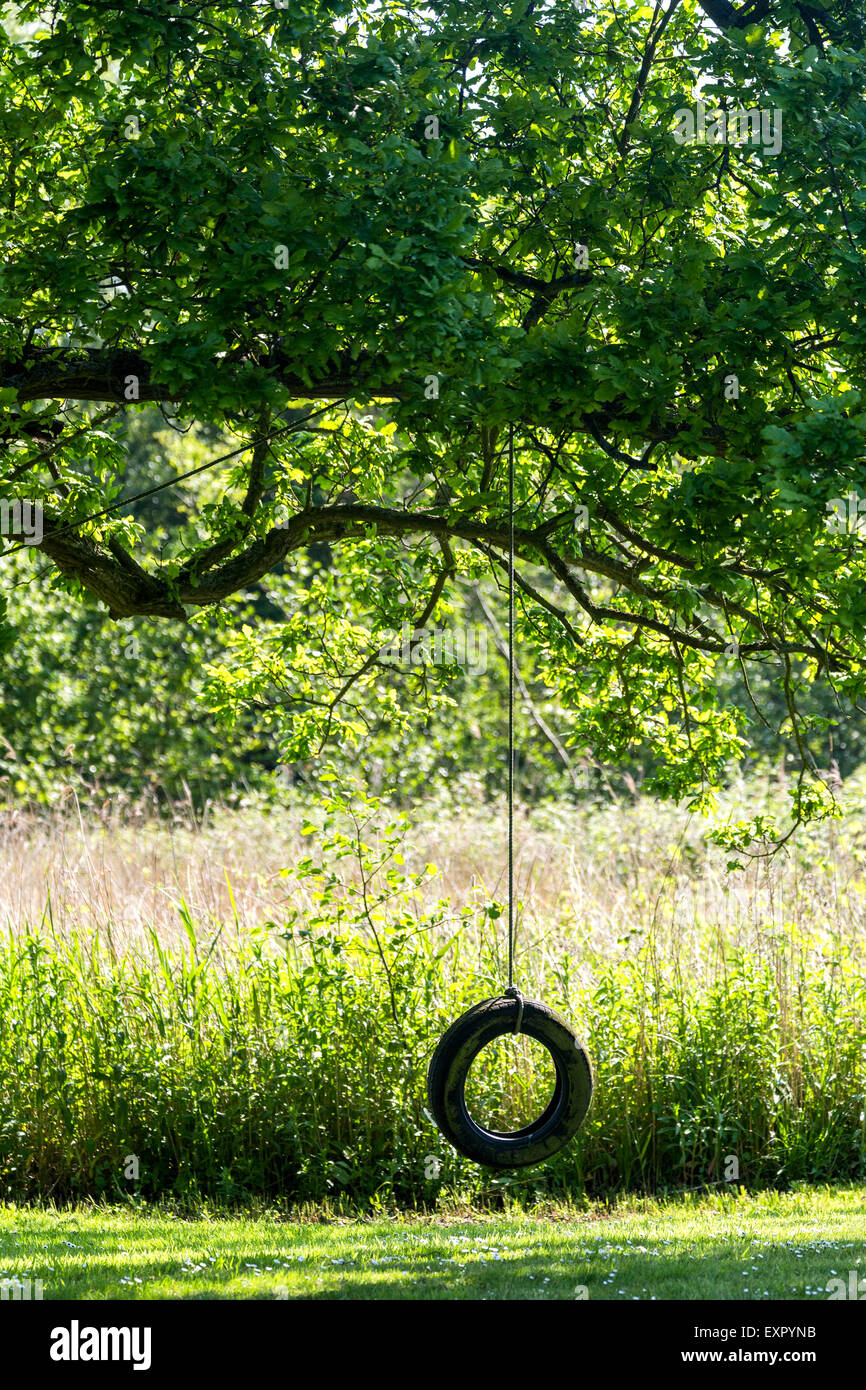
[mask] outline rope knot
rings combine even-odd
[[[524,1010],[524,998],[520,990],[515,985],[509,985],[504,992],[506,997],[515,999],[518,1003],[518,1010],[516,1022],[514,1030],[514,1035],[520,1034]]]

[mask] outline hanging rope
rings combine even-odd
[[[509,572],[508,661],[509,667],[508,678],[508,987],[513,989],[514,896],[514,854],[513,840],[514,818],[514,593],[514,471],[513,428],[512,424],[509,439]]]
[[[593,1085],[591,1066],[585,1048],[566,1020],[542,1003],[525,999],[514,983],[515,906],[514,889],[514,796],[515,774],[514,703],[515,668],[514,655],[514,438],[510,425],[508,447],[508,497],[509,503],[508,582],[508,984],[503,994],[517,1003],[516,1011],[503,1007],[502,996],[473,1005],[445,1031],[430,1060],[427,1077],[427,1092],[431,1116],[447,1140],[463,1155],[487,1167],[504,1168],[528,1166],[543,1162],[572,1139],[589,1109]],[[557,1077],[554,1095],[538,1119],[520,1129],[503,1133],[486,1129],[473,1119],[466,1106],[465,1088],[472,1059],[493,1039],[509,1032],[520,1034],[525,1022],[527,1035],[541,1043],[552,1057]]]
[[[515,923],[514,900],[514,775],[515,751],[514,728],[514,468],[514,432],[512,424],[509,430],[509,462],[508,485],[509,524],[508,607],[508,983],[505,994],[516,999],[519,1005],[514,1034],[520,1033],[524,1009],[523,996],[514,984],[514,939]]]

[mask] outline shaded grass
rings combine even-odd
[[[710,1196],[630,1201],[578,1211],[566,1205],[548,1207],[544,1215],[515,1211],[502,1215],[395,1217],[360,1222],[214,1216],[189,1220],[163,1212],[87,1206],[67,1209],[0,1207],[0,1276],[42,1278],[45,1299],[143,1299],[190,1298],[325,1299],[782,1300],[828,1299],[828,1280],[866,1275],[866,1190],[850,1187],[754,1195],[741,1190]]]

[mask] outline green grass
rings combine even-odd
[[[38,928],[10,929],[0,944],[0,1200],[166,1200],[230,1207],[344,1200],[349,1210],[428,1209],[441,1198],[488,1206],[490,1193],[563,1200],[627,1190],[655,1194],[716,1184],[733,1158],[747,1188],[866,1180],[866,1123],[863,1110],[866,1015],[863,934],[767,927],[746,947],[701,924],[680,947],[653,934],[615,958],[595,957],[566,933],[549,932],[524,953],[523,988],[571,1017],[585,1037],[598,1082],[587,1122],[573,1142],[530,1178],[485,1174],[444,1144],[426,1112],[425,1075],[437,1038],[458,1013],[503,988],[501,906],[486,899],[460,907],[419,901],[430,873],[402,870],[405,826],[381,823],[380,806],[358,813],[336,801],[312,853],[284,873],[289,892],[280,917],[250,926],[200,923],[178,902],[183,941],[166,944],[156,935],[123,946],[110,932],[58,931],[49,912]],[[473,1067],[471,1087],[481,1119],[507,1114],[518,1126],[544,1110],[551,1084],[520,1041],[482,1051]]]
[[[358,1221],[260,1217],[187,1219],[151,1210],[85,1206],[64,1209],[0,1207],[0,1276],[42,1278],[44,1299],[458,1299],[827,1300],[830,1278],[866,1275],[866,1188],[844,1187],[750,1194],[738,1191],[665,1200],[623,1199],[614,1207],[553,1208],[541,1216],[515,1210],[505,1215],[397,1217]]]

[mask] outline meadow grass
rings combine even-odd
[[[504,944],[502,905],[495,890],[502,864],[502,826],[490,809],[421,807],[410,823],[354,794],[287,811],[285,822],[254,808],[180,827],[11,818],[1,842],[19,898],[7,901],[7,932],[0,949],[0,1199],[110,1197],[221,1203],[334,1201],[375,1214],[384,1203],[425,1210],[450,1197],[488,1204],[630,1189],[657,1192],[724,1185],[732,1176],[752,1187],[853,1180],[866,1176],[863,883],[856,780],[849,820],[805,836],[791,856],[729,878],[691,820],[649,803],[602,808],[542,807],[520,821],[518,977],[524,989],[563,1010],[583,1032],[596,1070],[596,1095],[586,1127],[566,1151],[531,1173],[485,1174],[445,1147],[425,1112],[424,1075],[438,1034],[468,1004],[502,991]],[[472,1094],[485,1115],[527,1119],[543,1107],[548,1079],[524,1040],[482,1053],[472,1072]],[[43,899],[36,916],[36,861],[41,855]],[[133,891],[150,874],[146,901]]]
[[[701,944],[709,934],[746,949],[764,950],[768,932],[789,924],[832,941],[862,938],[866,924],[866,767],[846,781],[841,799],[845,817],[801,830],[781,857],[754,861],[739,873],[725,871],[730,855],[708,843],[702,818],[647,798],[517,808],[515,847],[522,946],[531,955],[565,945],[582,960],[627,956],[652,931],[661,950],[690,974],[704,965]],[[314,804],[292,797],[283,808],[249,796],[239,807],[181,805],[159,819],[143,817],[120,799],[106,801],[101,814],[83,813],[73,797],[53,810],[31,812],[12,805],[0,813],[0,924],[13,928],[40,923],[49,904],[54,929],[102,933],[118,945],[146,947],[153,931],[164,946],[184,944],[186,932],[177,906],[183,901],[201,933],[236,922],[243,928],[282,918],[288,908],[312,906],[308,890],[285,874],[310,850],[302,827],[323,816]],[[412,809],[404,859],[410,871],[434,862],[438,876],[422,885],[421,911],[429,910],[444,895],[455,907],[478,900],[503,899],[506,885],[505,805],[487,803],[467,777],[454,801],[432,796]],[[725,815],[781,810],[784,782],[733,784],[720,809]],[[340,875],[357,879],[357,865],[348,857],[335,866]]]
[[[630,1199],[576,1209],[562,1203],[540,1211],[468,1216],[447,1211],[419,1219],[397,1213],[358,1222],[319,1214],[312,1220],[242,1216],[187,1219],[151,1208],[77,1206],[65,1209],[0,1207],[0,1278],[42,1279],[44,1299],[508,1300],[827,1300],[837,1277],[850,1289],[852,1269],[859,1281],[866,1273],[866,1208],[863,1188],[845,1187],[751,1194],[742,1191],[664,1200]]]

